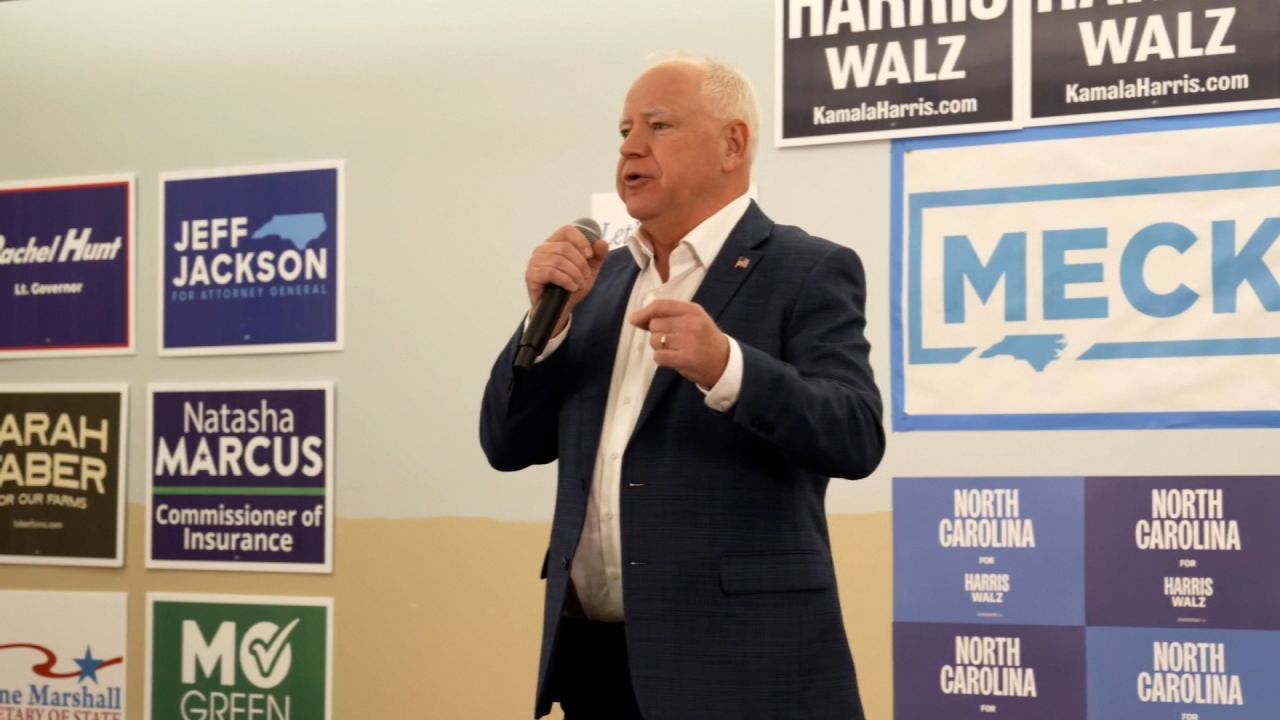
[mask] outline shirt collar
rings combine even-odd
[[[741,195],[723,207],[687,233],[680,241],[679,245],[688,245],[700,265],[705,268],[711,264],[733,229],[745,214],[752,200],[747,192]],[[636,263],[643,271],[653,257],[652,242],[639,226],[628,238],[627,245]]]

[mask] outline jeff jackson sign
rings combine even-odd
[[[161,174],[161,225],[163,236],[161,264],[161,355],[182,355],[322,351],[342,349],[342,162],[331,161],[281,166],[173,172]]]

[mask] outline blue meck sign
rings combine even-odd
[[[897,143],[894,155],[894,392],[895,430],[921,429],[1272,426],[1280,423],[1280,407],[1259,381],[1280,349],[1280,172],[1265,161],[1280,149],[1253,125],[1280,122],[1278,113],[1256,113]]]

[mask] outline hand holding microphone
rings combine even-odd
[[[528,369],[544,350],[548,340],[563,330],[574,307],[585,298],[592,288],[608,251],[608,244],[602,240],[599,224],[589,218],[581,218],[563,227],[534,249],[526,270],[525,279],[532,309],[515,361],[516,369]]]

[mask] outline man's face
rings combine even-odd
[[[701,91],[701,70],[677,63],[654,67],[638,78],[628,93],[619,126],[622,136],[616,179],[617,191],[631,215],[652,232],[677,234],[676,239],[719,209],[726,179],[721,166],[722,152],[721,123],[712,118]]]

